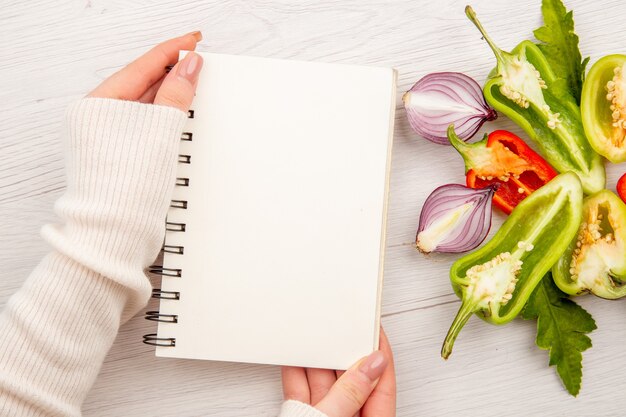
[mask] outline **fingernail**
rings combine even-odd
[[[199,42],[203,39],[201,31],[194,31],[184,35],[187,36],[193,36],[197,42]]]
[[[189,52],[179,64],[178,69],[178,75],[184,78],[193,83],[197,80],[200,70],[202,67],[202,58],[197,54],[193,52]]]
[[[370,381],[375,381],[381,376],[385,369],[387,365],[387,360],[384,354],[380,351],[375,351],[364,359],[362,363],[359,366],[359,371],[367,376]]]

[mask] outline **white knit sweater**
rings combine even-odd
[[[164,237],[164,222],[174,185],[179,142],[186,114],[174,108],[107,99],[87,98],[72,105],[67,112],[67,138],[66,142],[67,192],[56,203],[55,209],[63,224],[43,226],[42,233],[53,249],[32,272],[23,286],[9,301],[0,319],[0,416],[81,416],[81,405],[95,380],[120,327],[146,304],[151,294],[151,287],[144,270],[159,253]],[[295,401],[286,401],[283,406],[280,417],[324,417],[324,414],[309,406]]]

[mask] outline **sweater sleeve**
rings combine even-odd
[[[328,416],[315,408],[307,404],[298,401],[292,400],[288,400],[283,403],[279,417],[328,417]]]
[[[72,105],[67,112],[65,145],[67,173],[67,190],[54,207],[63,224],[43,226],[42,234],[53,249],[33,271],[21,289],[10,298],[0,318],[0,415],[23,416],[79,416],[81,406],[121,325],[146,304],[151,292],[150,283],[143,271],[159,253],[164,236],[164,222],[174,184],[179,140],[187,114],[174,108],[109,99],[87,98]]]

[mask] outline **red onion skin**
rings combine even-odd
[[[498,187],[497,183],[481,189],[472,189],[459,184],[447,184],[436,189],[430,194],[423,206],[416,237],[416,248],[423,253],[437,252],[444,253],[460,253],[469,251],[477,247],[484,241],[490,230],[492,217],[491,202]],[[436,247],[429,251],[424,251],[420,245],[420,234],[449,211],[456,209],[469,202],[475,203],[471,210],[469,217],[462,223],[453,228],[457,233],[450,232],[452,238],[448,236],[449,241],[439,242]]]
[[[449,125],[454,124],[458,136],[465,141],[471,138],[480,128],[484,122],[497,119],[497,113],[486,102],[481,89],[477,82],[465,74],[454,72],[441,72],[426,75],[416,83],[412,87],[403,97],[408,119],[413,130],[428,140],[443,145],[450,145],[446,133]],[[411,106],[411,97],[415,95],[421,95],[422,100],[432,100],[432,108]],[[449,109],[438,108],[436,104],[437,99],[449,105]],[[472,114],[460,111],[464,106],[466,110],[473,110]],[[457,105],[456,109],[451,107]]]

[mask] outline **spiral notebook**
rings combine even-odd
[[[181,139],[177,184],[167,220],[163,265],[150,267],[152,272],[163,275],[161,287],[152,294],[161,301],[159,311],[148,311],[145,318],[159,322],[157,333],[144,336],[144,342],[156,345],[156,356],[342,369],[378,347],[387,200],[395,102],[395,70],[386,68],[305,62],[203,53],[204,65],[188,122]]]

